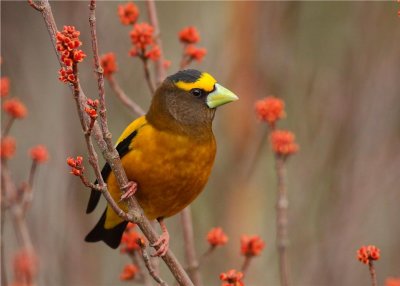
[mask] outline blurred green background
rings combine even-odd
[[[267,142],[265,126],[256,119],[253,106],[256,100],[271,94],[281,97],[286,101],[287,118],[278,125],[294,131],[301,148],[299,153],[288,161],[289,198],[290,278],[293,286],[336,285],[365,285],[369,283],[368,268],[356,260],[356,249],[365,244],[376,244],[381,250],[381,260],[376,263],[379,284],[383,286],[386,276],[400,276],[400,56],[400,20],[397,15],[399,4],[395,2],[156,2],[165,57],[173,62],[169,74],[178,69],[182,48],[176,35],[184,26],[195,25],[201,33],[200,45],[207,48],[208,54],[202,63],[192,66],[209,72],[224,85],[239,95],[240,101],[218,109],[214,126],[218,147],[216,163],[206,190],[192,205],[197,251],[201,254],[208,248],[204,237],[211,227],[222,226],[230,238],[228,245],[216,251],[201,269],[205,285],[220,285],[218,274],[232,268],[239,268],[243,260],[239,253],[239,239],[241,234],[259,234],[268,245],[260,257],[255,258],[245,279],[245,285],[279,285],[275,241],[275,216],[276,182],[273,159]],[[86,155],[84,141],[70,90],[57,80],[59,67],[41,15],[22,1],[1,1],[1,74],[11,78],[11,95],[20,98],[29,108],[29,118],[15,123],[10,134],[17,139],[17,154],[10,164],[15,180],[20,182],[26,178],[30,164],[26,152],[31,146],[42,143],[50,149],[51,160],[40,168],[35,184],[35,198],[27,216],[34,244],[40,256],[39,285],[114,285],[133,284],[119,282],[119,274],[129,258],[101,243],[87,244],[82,239],[97,220],[103,208],[99,207],[96,214],[86,215],[85,209],[89,194],[77,178],[71,176],[65,161],[67,156]],[[149,95],[139,60],[128,57],[130,47],[129,28],[120,24],[117,14],[118,2],[99,1],[97,9],[98,38],[101,53],[116,52],[119,69],[116,77],[125,91],[145,109],[149,106]],[[81,81],[86,95],[96,97],[96,82],[92,66],[88,19],[88,2],[57,2],[50,2],[58,26],[75,25],[82,33],[83,49],[89,56],[81,65]],[[115,138],[134,117],[115,97],[106,83],[110,130]],[[179,216],[166,220],[172,237],[171,248],[183,263],[182,234]],[[13,228],[6,216],[5,238],[6,254],[9,258],[17,250]],[[139,21],[147,21],[145,2],[136,2],[142,12]],[[171,276],[163,265],[163,277],[173,285]]]

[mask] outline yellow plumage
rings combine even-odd
[[[122,165],[129,180],[138,184],[135,195],[146,216],[151,220],[155,219],[159,220],[163,233],[157,242],[158,248],[156,255],[164,255],[168,248],[169,235],[162,219],[173,215],[182,210],[196,198],[205,186],[211,171],[215,156],[216,148],[212,127],[216,107],[239,99],[232,92],[217,83],[211,75],[194,70],[185,70],[168,77],[157,90],[153,98],[149,111],[143,116],[132,122],[123,132],[116,144],[116,148],[121,158]],[[103,241],[111,247],[116,248],[119,244],[127,222],[123,220],[108,206],[99,221],[90,233],[84,239],[89,242]],[[107,163],[103,168],[102,175],[108,186],[108,190],[115,201],[119,202],[121,198],[121,192],[110,167]],[[92,190],[86,213],[93,212],[100,198],[100,192]],[[118,204],[126,212],[127,208],[123,201]]]
[[[130,151],[122,157],[122,164],[129,180],[138,182],[138,190],[135,195],[148,218],[153,219],[172,216],[180,211],[197,197],[206,183],[214,161],[216,147],[214,138],[200,141],[195,138],[175,134],[155,129],[143,116],[134,121],[127,127],[118,140],[120,142],[133,132],[137,130],[137,135],[131,140]],[[121,194],[115,177],[112,172],[107,180],[108,189],[115,201],[119,201]],[[104,228],[109,229],[123,222],[112,209],[108,207]],[[123,202],[119,204],[122,209],[127,210]]]

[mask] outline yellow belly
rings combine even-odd
[[[194,200],[203,189],[208,179],[214,161],[216,148],[213,135],[209,140],[199,141],[193,138],[159,131],[155,129],[150,125],[144,125],[138,132],[131,145],[131,151],[122,158],[122,163],[129,180],[135,181],[138,185],[138,190],[135,195],[145,214],[150,220],[162,217],[169,217],[179,212]],[[121,196],[114,174],[111,173],[107,181],[111,195],[117,202]],[[111,228],[120,223],[121,219],[108,207],[105,228]],[[121,202],[120,207],[126,210],[126,206]]]

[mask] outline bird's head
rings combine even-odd
[[[178,128],[182,129],[201,127],[211,128],[211,124],[217,107],[230,102],[238,100],[238,98],[235,94],[218,83],[210,74],[196,70],[190,69],[180,71],[166,78],[159,88],[157,89],[153,98],[151,106],[147,115],[148,120],[165,128],[169,127],[174,129]]]

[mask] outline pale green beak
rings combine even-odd
[[[215,86],[215,90],[208,95],[207,98],[206,102],[209,108],[215,108],[227,103],[235,101],[239,99],[234,93],[222,86],[216,83]]]

